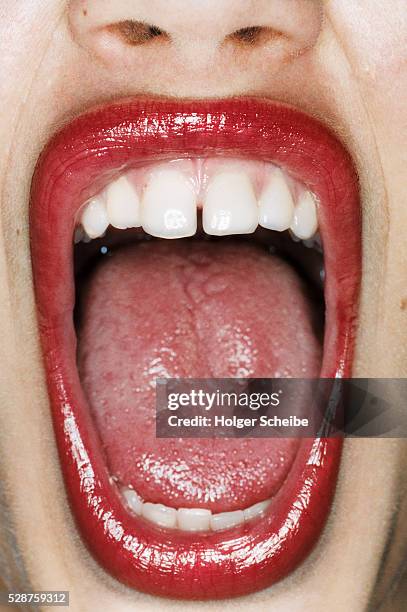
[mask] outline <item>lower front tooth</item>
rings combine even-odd
[[[316,205],[314,197],[310,191],[304,191],[298,199],[294,211],[293,221],[290,228],[297,237],[304,240],[312,237],[316,232],[318,228],[318,223]]]
[[[257,517],[265,512],[270,503],[269,499],[264,501],[260,502],[253,505],[247,508],[243,511],[245,521],[250,520],[256,517]]]
[[[256,230],[258,222],[258,215],[257,202],[250,177],[240,172],[223,171],[213,177],[208,186],[203,207],[203,228],[206,233],[212,235],[243,234],[252,233]]]
[[[109,224],[107,213],[104,201],[99,197],[95,197],[88,202],[85,206],[81,218],[81,223],[87,235],[91,238],[96,238],[103,235]]]
[[[181,508],[177,510],[178,518],[178,526],[181,530],[188,531],[206,531],[210,529],[210,523],[212,514],[210,510],[204,509],[197,509]]]
[[[123,494],[130,508],[135,514],[140,515],[142,514],[143,502],[136,492],[134,490],[127,488],[123,489]]]
[[[225,512],[212,515],[211,520],[211,528],[215,531],[220,530],[227,529],[244,522],[244,515],[243,511],[239,510],[237,511]]]
[[[141,218],[143,229],[153,236],[165,238],[179,238],[195,235],[197,227],[197,220],[196,197],[192,186],[184,174],[174,170],[160,170],[151,175],[143,195]]]
[[[148,520],[162,527],[175,528],[177,523],[177,511],[173,508],[168,507],[162,504],[156,504],[148,502],[143,504],[142,511],[142,516]]]
[[[125,176],[123,176],[111,183],[106,190],[106,205],[108,218],[111,225],[119,229],[124,229],[140,227],[141,223],[140,221],[139,200],[137,192]]]

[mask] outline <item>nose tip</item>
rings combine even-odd
[[[318,37],[321,23],[321,6],[319,0],[208,0],[196,2],[184,0],[95,0],[88,2],[82,0],[72,0],[69,13],[70,25],[75,41],[104,64],[114,68],[125,65],[127,69],[131,67],[133,58],[140,59],[140,54],[148,55],[153,50],[163,67],[175,57],[184,65],[211,64],[215,54],[228,48],[236,52],[268,47],[273,53],[276,62],[291,56],[296,56],[313,45]]]

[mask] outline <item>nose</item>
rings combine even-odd
[[[248,66],[252,55],[256,53],[258,66],[259,53],[264,53],[270,71],[277,72],[286,61],[294,59],[313,46],[317,40],[321,25],[321,5],[319,0],[114,0],[72,0],[69,15],[71,32],[76,43],[87,50],[93,59],[116,73],[126,73],[126,79],[140,79],[140,72],[149,72],[150,78],[168,82],[170,75],[188,78],[212,79],[214,74],[233,79],[234,72]]]

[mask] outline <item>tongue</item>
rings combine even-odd
[[[276,493],[287,475],[298,448],[298,440],[278,438],[257,440],[159,439],[155,437],[155,401],[154,382],[157,377],[277,377],[281,376],[318,377],[322,350],[313,328],[314,313],[303,282],[287,263],[248,243],[182,241],[177,243],[147,242],[118,251],[99,265],[87,284],[81,303],[82,317],[78,351],[79,371],[103,445],[109,470],[122,485],[131,485],[144,500],[176,507],[206,507],[216,512],[245,508]]]

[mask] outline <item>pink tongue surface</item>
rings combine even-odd
[[[147,242],[118,251],[99,265],[88,282],[81,301],[82,315],[78,352],[79,371],[103,445],[109,470],[123,485],[132,485],[144,500],[176,507],[208,507],[214,512],[245,508],[276,493],[287,475],[298,448],[298,440],[276,439],[156,439],[155,434],[155,401],[154,380],[158,377],[276,377],[281,376],[318,377],[322,349],[312,326],[313,310],[302,281],[287,263],[248,243],[180,241],[176,242]]]

